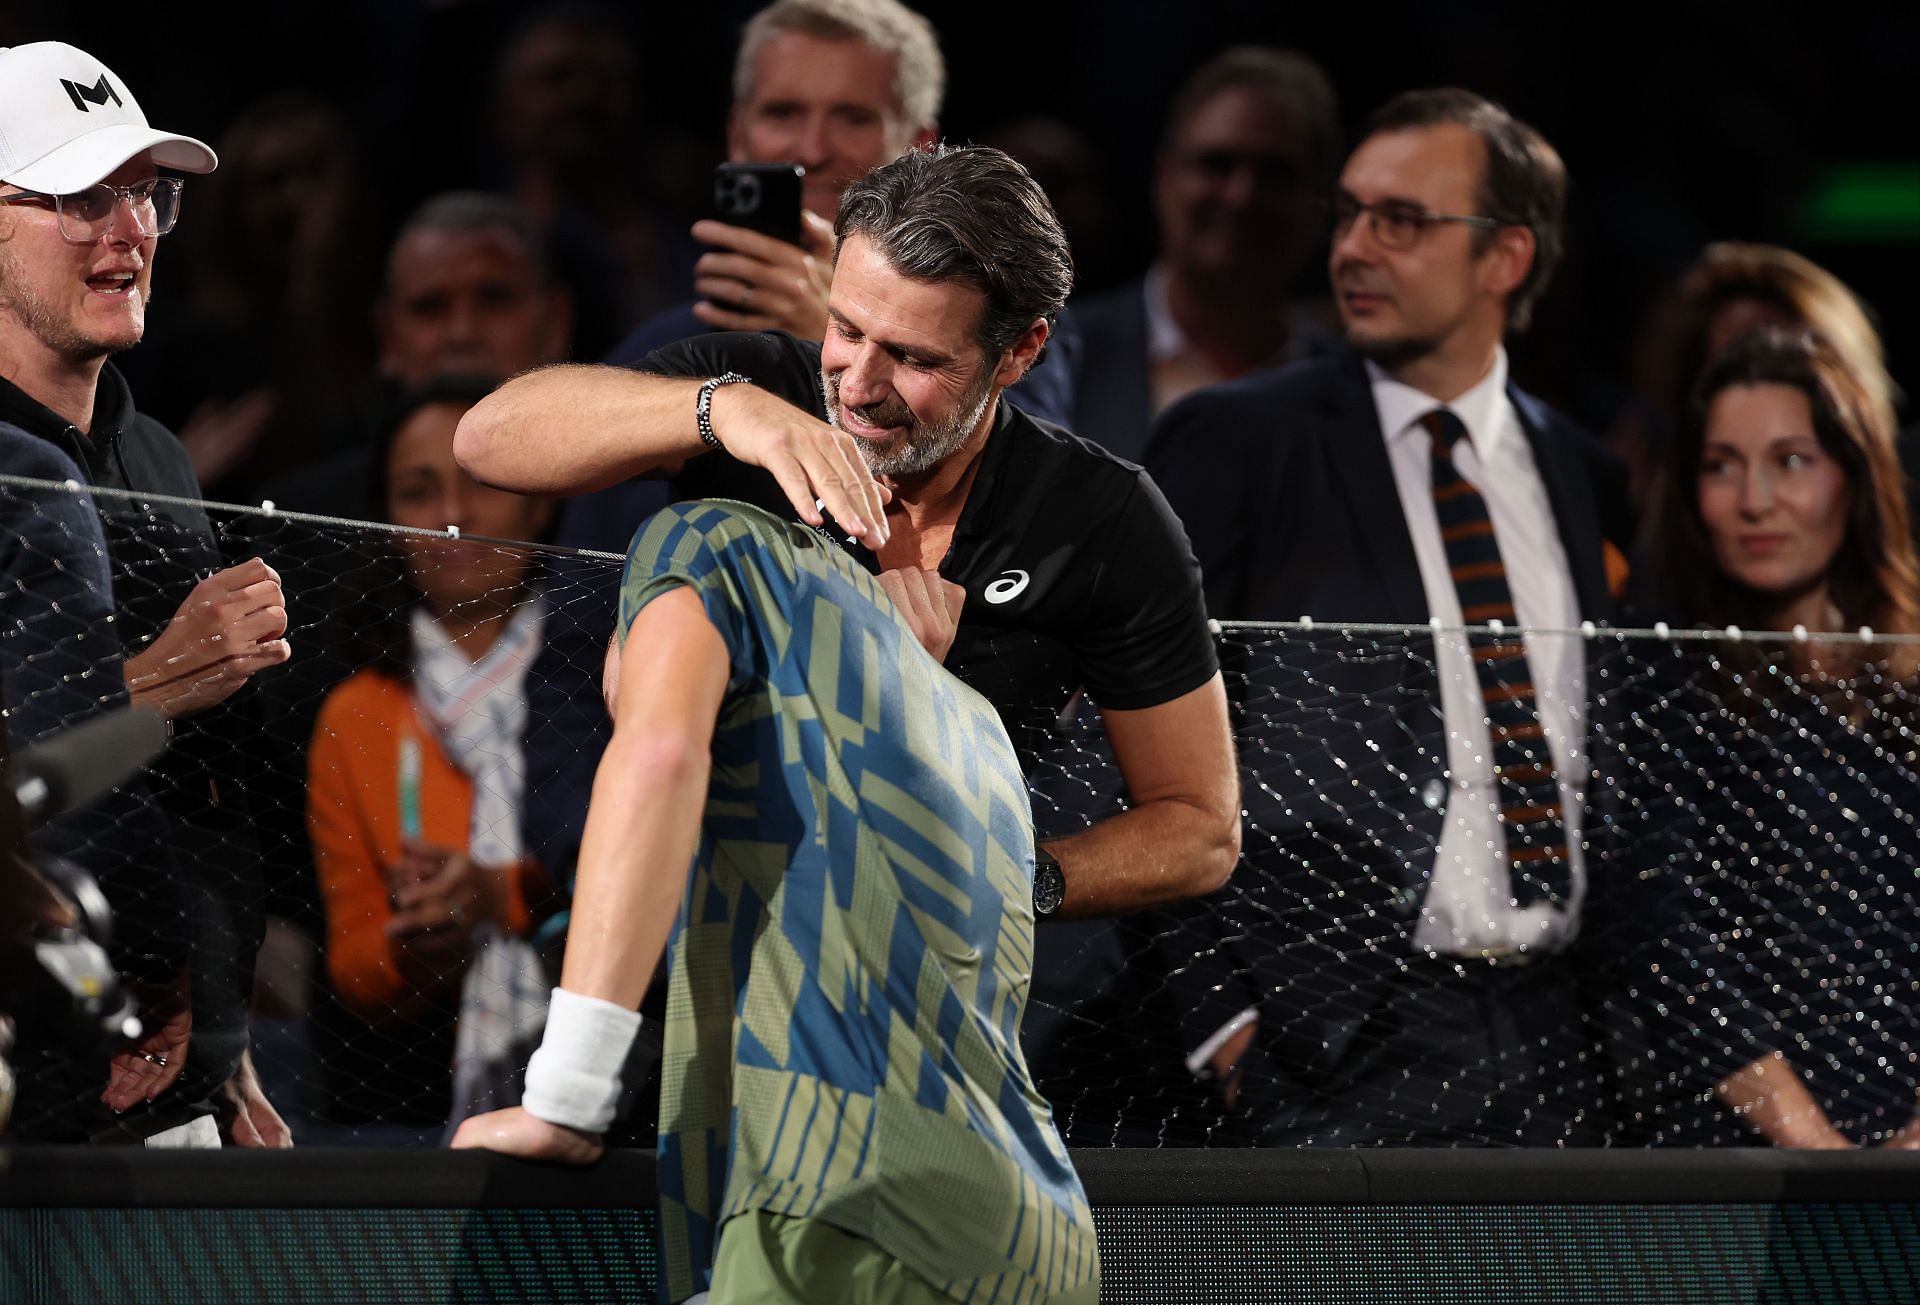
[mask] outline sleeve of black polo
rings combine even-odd
[[[1207,623],[1199,567],[1182,526],[1147,473],[1137,472],[1104,540],[1099,543],[1100,573],[1088,611],[1088,625],[1076,642],[1076,654],[1089,696],[1102,708],[1128,710],[1154,707],[1202,687],[1220,668],[1213,639]]]
[[[707,378],[731,371],[746,376],[753,384],[813,412],[819,408],[819,349],[783,332],[717,332],[687,338],[666,346],[631,364],[634,370],[653,375],[686,378]]]
[[[648,374],[679,378],[703,379],[731,372],[745,376],[754,386],[780,397],[813,416],[824,419],[824,402],[821,396],[819,346],[780,332],[748,333],[715,332],[689,338],[666,346],[631,365],[635,370]],[[672,483],[674,501],[713,497],[748,501],[789,519],[793,514],[784,491],[769,472],[737,463],[717,452],[689,458]]]

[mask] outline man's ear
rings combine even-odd
[[[1537,256],[1537,248],[1533,232],[1525,226],[1504,226],[1495,232],[1493,240],[1480,259],[1485,285],[1488,291],[1504,300],[1509,299],[1526,280]]]
[[[1015,384],[1027,374],[1050,336],[1050,329],[1044,319],[1037,318],[1004,353],[994,378],[995,384],[1002,388]]]

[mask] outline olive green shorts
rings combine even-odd
[[[709,1305],[817,1305],[826,1301],[846,1305],[952,1305],[954,1300],[873,1243],[820,1220],[779,1215],[762,1210],[738,1214],[724,1225],[716,1255]],[[1051,1298],[1049,1305],[1097,1305],[1098,1283],[1090,1283],[1078,1290]]]

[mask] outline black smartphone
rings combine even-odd
[[[804,169],[798,165],[722,163],[714,173],[713,218],[730,225],[746,228],[797,246],[801,243],[801,215]]]

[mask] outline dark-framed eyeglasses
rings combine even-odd
[[[1344,192],[1322,203],[1331,223],[1334,242],[1345,238],[1363,214],[1369,218],[1374,239],[1384,248],[1398,252],[1409,250],[1436,224],[1455,224],[1486,230],[1496,230],[1512,224],[1483,216],[1437,213],[1410,201],[1390,199],[1364,203]]]
[[[111,229],[117,205],[124,203],[142,237],[159,238],[172,230],[178,217],[183,180],[177,177],[154,177],[124,187],[100,183],[66,194],[51,194],[27,190],[0,195],[0,205],[23,205],[54,210],[59,231],[68,242],[90,245]]]

